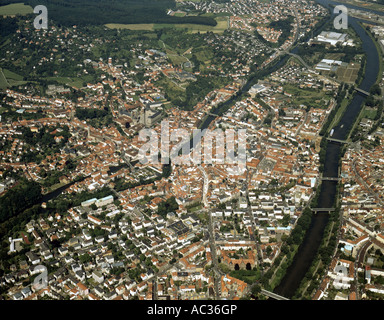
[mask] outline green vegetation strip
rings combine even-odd
[[[33,8],[30,6],[23,3],[13,3],[15,4],[3,5],[5,6],[0,6],[0,15],[7,16],[11,16],[21,14],[19,15],[24,15],[28,14],[33,13]]]
[[[188,29],[191,33],[202,32],[202,33],[206,32],[223,33],[228,27],[228,23],[226,18],[216,18],[217,25],[214,26],[201,24],[183,23],[174,24],[160,23],[147,23],[131,24],[127,24],[109,23],[104,25],[111,29],[122,29],[135,30],[148,31],[152,31],[165,28],[169,28]]]
[[[362,23],[359,22],[360,26],[365,29],[367,34],[369,35],[376,47],[377,52],[379,57],[379,68],[376,84],[378,84],[381,82],[383,71],[383,53],[381,48],[379,44],[371,32],[369,28],[365,27]]]

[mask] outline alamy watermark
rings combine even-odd
[[[177,165],[220,164],[236,165],[241,168],[245,168],[246,162],[247,135],[245,129],[234,130],[230,129],[223,130],[219,128],[213,130],[205,129],[195,129],[189,132],[187,129],[179,128],[170,130],[168,121],[162,120],[160,134],[153,129],[143,129],[139,131],[139,141],[146,142],[139,148],[139,161],[143,164],[167,164],[171,163]]]
[[[34,8],[33,12],[36,14],[38,14],[39,15],[35,17],[33,24],[35,29],[39,29],[37,30],[43,29],[47,29],[48,27],[48,10],[46,6],[42,5],[38,5]]]
[[[343,29],[347,29],[348,27],[348,10],[346,6],[342,5],[338,5],[334,7],[334,9],[333,13],[339,15],[333,20],[334,28],[338,30]],[[48,10],[46,6],[42,5],[38,5],[34,8],[33,12],[39,15],[35,17],[33,24],[36,30],[37,29],[47,29],[48,27]]]
[[[338,30],[343,29],[347,29],[348,27],[348,8],[343,5],[338,5],[334,7],[334,11],[333,12],[334,14],[338,14],[335,18],[333,22],[334,28]]]
[[[39,273],[35,278],[33,282],[32,287],[35,291],[39,291],[46,288],[48,285],[48,272],[47,268],[43,265],[38,265],[34,268],[33,272],[35,273]]]

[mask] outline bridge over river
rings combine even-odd
[[[289,299],[285,297],[269,291],[263,289],[262,288],[261,293],[267,296],[276,300],[289,300]]]

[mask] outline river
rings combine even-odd
[[[328,214],[320,212],[312,218],[311,224],[301,246],[286,274],[279,285],[274,292],[287,297],[292,297],[299,286],[300,282],[310,266],[321,242],[325,226],[327,225],[328,219]],[[363,48],[367,55],[367,63],[363,81],[359,87],[367,92],[375,82],[377,77],[379,60],[375,45],[358,23],[359,19],[349,17],[348,21],[349,25],[353,27],[363,42]],[[339,123],[334,129],[333,137],[339,139],[345,139],[359,112],[362,104],[366,97],[356,94],[344,114]],[[336,143],[328,143],[326,151],[326,159],[324,167],[324,176],[331,177],[337,177],[341,147]],[[336,193],[336,182],[326,181],[322,183],[319,199],[318,206],[324,208],[333,207]],[[41,201],[47,201],[56,197],[74,182],[72,182],[44,196]],[[271,73],[281,67],[288,60],[289,56],[285,55],[284,57],[280,57],[278,62],[266,68]],[[259,74],[251,77],[239,92],[241,94],[248,91],[258,78]],[[213,110],[212,113],[224,110],[231,105],[236,97],[233,97]],[[205,130],[215,118],[214,116],[208,116],[204,120],[200,128]],[[326,6],[330,4],[336,5],[341,3],[325,0],[316,0],[317,2]],[[193,148],[193,139],[190,140],[191,148]],[[297,49],[292,49],[291,52],[295,53]]]
[[[90,176],[85,176],[80,178],[79,178],[64,185],[48,193],[43,195],[39,202],[40,203],[47,202],[57,197],[62,193],[68,188],[74,184],[82,181],[89,177]]]
[[[324,212],[320,212],[315,215],[313,215],[310,226],[298,251],[280,284],[274,290],[276,293],[289,298],[293,297],[301,282],[305,274],[311,265],[314,258],[321,243],[324,231],[328,221],[328,214]],[[369,92],[370,88],[376,81],[379,68],[379,57],[375,45],[365,31],[358,23],[362,20],[348,16],[348,27],[352,26],[362,41],[362,45],[366,55],[366,67],[364,76],[359,88]],[[356,94],[348,106],[346,111],[339,122],[334,128],[333,138],[345,140],[359,113],[362,105],[366,97],[360,94]],[[323,175],[327,177],[336,177],[338,176],[341,147],[338,143],[327,143],[326,154]],[[318,207],[325,208],[330,208],[334,206],[336,197],[337,183],[330,181],[325,181],[321,184],[321,188],[318,200]],[[249,90],[256,80],[260,78],[260,73],[250,77],[237,96],[233,97],[224,103],[217,106],[211,112],[215,114],[226,109],[233,103],[236,98]],[[278,58],[277,62],[267,67],[262,74],[271,73],[285,64],[290,56],[286,55]],[[216,117],[208,115],[199,127],[205,130]],[[343,4],[327,0],[314,0],[333,11],[331,5]],[[198,140],[191,139],[189,143],[192,150]],[[323,26],[316,29],[313,34],[317,34],[322,30]],[[293,47],[290,53],[297,53],[297,47]],[[335,15],[329,18],[331,19],[335,18]],[[333,30],[339,32],[339,30]]]
[[[328,221],[328,213],[320,212],[312,217],[311,224],[301,245],[293,261],[281,283],[275,288],[274,292],[289,298],[293,297],[301,282],[305,274],[311,265],[314,258],[321,243],[324,230]],[[364,29],[358,23],[359,19],[348,16],[348,27],[352,26],[362,41],[362,46],[367,56],[365,74],[359,88],[369,92],[370,89],[376,81],[379,68],[379,56],[377,52],[376,47],[371,38],[366,34]],[[356,94],[348,106],[346,111],[336,127],[334,127],[334,133],[332,137],[338,139],[345,140],[359,113],[363,103],[366,97],[360,94]],[[339,163],[341,148],[341,144],[329,142],[327,145],[324,169],[323,175],[327,177],[338,177]],[[317,207],[326,208],[334,207],[336,194],[337,182],[326,181],[322,183]],[[326,7],[330,4],[336,5],[341,3],[325,0],[315,0]]]

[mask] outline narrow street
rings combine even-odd
[[[215,299],[220,299],[220,295],[221,293],[220,291],[221,273],[219,269],[217,256],[216,251],[215,234],[214,234],[212,218],[211,212],[209,212],[208,226],[209,238],[209,242],[211,253],[213,266],[214,276],[214,283]]]

